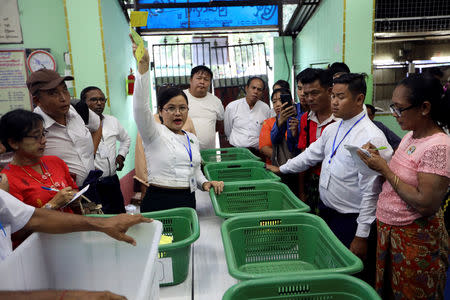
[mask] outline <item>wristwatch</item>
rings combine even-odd
[[[47,203],[41,208],[49,209],[53,209],[53,207],[51,203]]]

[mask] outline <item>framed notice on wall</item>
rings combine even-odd
[[[23,42],[19,13],[17,0],[0,0],[0,43],[5,43],[10,44]]]
[[[26,85],[27,75],[25,56],[25,50],[0,50],[0,117],[8,111],[19,108],[31,110],[32,107],[30,95]]]

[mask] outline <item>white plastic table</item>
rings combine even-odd
[[[197,201],[196,205],[200,224],[200,238],[191,246],[191,259],[188,277],[184,282],[176,286],[160,288],[160,299],[168,299],[172,300],[185,299],[221,299],[227,289],[238,282],[238,281],[230,276],[228,272],[220,230],[223,219],[216,216],[212,206],[209,194],[205,192],[197,191],[196,196]]]

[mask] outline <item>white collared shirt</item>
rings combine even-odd
[[[0,222],[2,229],[0,229],[0,262],[8,256],[12,251],[11,234],[23,228],[28,222],[32,216],[34,212],[35,208],[31,206],[25,204],[8,193],[0,189]]]
[[[316,139],[317,139],[321,136],[322,130],[323,127],[334,121],[336,122],[342,120],[339,118],[337,118],[332,114],[325,120],[321,123],[319,123],[319,121],[315,112],[314,111],[310,111],[308,114],[308,115],[307,119],[312,121],[316,123],[317,124],[316,135]]]
[[[378,176],[362,174],[357,168],[348,150],[344,149],[344,145],[351,145],[360,147],[369,142],[376,147],[388,147],[384,150],[380,150],[380,154],[387,162],[391,158],[393,151],[381,130],[372,123],[364,111],[351,119],[339,122],[335,122],[327,126],[320,137],[303,152],[279,168],[282,173],[296,173],[304,171],[321,162],[322,164],[319,186],[320,197],[325,205],[341,213],[359,213],[357,220],[358,226],[355,235],[359,237],[367,237],[370,232],[370,227],[374,220],[378,195],[381,191],[382,177]],[[335,137],[336,139],[334,149],[338,148],[329,164]],[[344,137],[349,130],[362,116],[364,116],[358,124]],[[342,139],[342,143],[338,146]]]
[[[189,104],[189,116],[192,120],[195,128],[196,134],[200,142],[200,150],[207,149],[216,148],[216,121],[224,120],[224,109],[221,100],[214,95],[208,92],[206,96],[201,98],[194,97],[189,91],[189,89],[185,89],[184,91],[188,98]]]
[[[89,109],[89,124],[85,125],[84,121],[74,108],[71,105],[66,117],[66,125],[62,125],[58,123],[52,118],[42,111],[40,107],[36,107],[34,112],[41,115],[44,119],[44,128],[49,131],[46,136],[46,145],[44,155],[52,155],[57,156],[63,160],[68,166],[70,172],[76,174],[76,182],[78,186],[81,186],[91,170],[94,170],[94,145],[90,131],[93,132],[99,128],[100,122],[99,116]]]
[[[238,147],[250,147],[258,149],[259,143],[259,137],[263,122],[272,116],[272,111],[267,104],[260,100],[257,101],[252,109],[250,109],[245,97],[244,97],[228,104],[225,110],[224,123],[224,131],[231,145]]]
[[[95,159],[95,168],[99,169],[103,171],[102,177],[112,176],[116,174],[116,166],[115,162],[118,155],[122,155],[125,159],[128,153],[131,142],[131,140],[129,136],[118,120],[114,117],[109,115],[103,115],[102,126],[102,137],[98,147]],[[120,145],[117,155],[116,152],[116,142],[120,141]]]
[[[202,172],[200,167],[201,161],[199,146],[199,142],[196,136],[188,132],[184,135],[180,135],[173,132],[164,125],[155,122],[153,114],[150,109],[149,101],[149,71],[142,75],[138,72],[136,76],[133,100],[134,117],[143,142],[147,165],[149,179],[149,183],[167,187],[181,187],[186,188],[190,187],[189,180],[192,177],[196,178],[197,187],[202,189],[203,183],[207,181]],[[188,151],[189,147],[190,142],[192,157],[192,168]]]

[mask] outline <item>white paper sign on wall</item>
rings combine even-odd
[[[0,0],[0,43],[14,44],[15,43],[22,43],[23,41],[22,33],[20,24],[20,20],[17,0]]]

